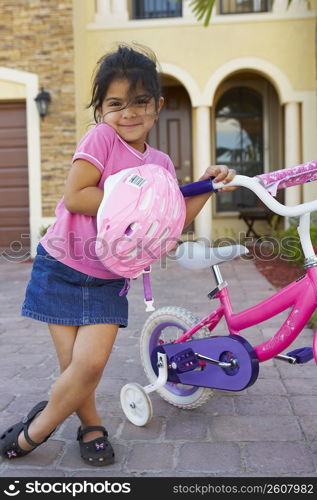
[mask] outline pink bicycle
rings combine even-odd
[[[176,259],[180,265],[190,270],[211,268],[217,285],[208,295],[210,299],[218,299],[220,303],[216,309],[202,319],[183,308],[170,306],[161,308],[152,313],[143,327],[140,340],[141,361],[150,384],[145,387],[135,383],[129,383],[122,387],[120,397],[122,408],[127,418],[136,425],[143,426],[151,420],[153,412],[149,393],[156,390],[169,403],[183,409],[194,409],[205,403],[213,395],[213,389],[240,391],[256,382],[260,363],[273,358],[277,358],[293,364],[301,364],[317,358],[317,329],[314,334],[312,346],[283,353],[299,335],[317,306],[317,259],[310,239],[310,212],[317,210],[317,200],[294,206],[284,206],[273,198],[277,189],[317,179],[317,161],[295,167],[261,175],[253,178],[237,175],[229,185],[248,187],[274,212],[282,216],[299,216],[298,232],[305,259],[305,275],[256,305],[237,313],[233,311],[227,282],[223,280],[219,265],[248,252],[245,246],[239,245],[211,248],[196,242],[186,242],[180,245],[176,252]],[[289,315],[273,337],[254,347],[239,333],[243,330],[271,318],[291,307]],[[193,195],[211,188],[209,180],[188,185],[182,189],[184,195]],[[228,330],[228,335],[211,335],[223,316]],[[212,186],[213,191],[224,186],[219,183]]]

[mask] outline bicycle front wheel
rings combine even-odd
[[[176,307],[165,307],[157,310],[149,317],[144,326],[141,333],[140,344],[140,352],[142,365],[151,384],[158,378],[154,371],[151,360],[151,354],[156,347],[167,343],[171,343],[178,339],[187,331],[199,322],[199,318],[192,313],[182,308]],[[167,382],[164,386],[157,391],[165,401],[173,405],[183,409],[194,409],[204,404],[213,394],[212,390],[204,387],[190,386],[172,382]],[[201,328],[191,338],[202,338],[210,335],[208,328]],[[190,342],[190,338],[187,342]]]

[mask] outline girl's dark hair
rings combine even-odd
[[[94,76],[91,100],[87,107],[93,107],[95,121],[98,121],[98,110],[102,105],[104,98],[111,83],[114,79],[126,78],[130,83],[129,92],[131,96],[139,82],[147,92],[154,98],[157,106],[161,93],[160,77],[156,67],[157,62],[155,54],[148,48],[138,44],[131,46],[120,44],[117,50],[107,54],[98,61]]]

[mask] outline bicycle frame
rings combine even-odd
[[[307,270],[307,274],[303,277],[281,289],[270,297],[253,306],[238,313],[233,312],[229,291],[226,286],[214,296],[220,300],[221,305],[175,341],[176,344],[187,340],[202,327],[207,327],[211,332],[215,328],[224,315],[229,331],[229,333],[239,335],[241,330],[256,325],[273,317],[290,307],[293,306],[291,311],[287,318],[274,336],[268,340],[254,347],[254,349],[260,362],[270,359],[280,353],[290,345],[302,330],[317,306],[317,267],[312,267]],[[314,355],[317,363],[317,330],[314,337]]]
[[[299,334],[317,307],[317,261],[310,237],[310,212],[317,209],[317,200],[292,207],[282,205],[268,194],[265,188],[254,178],[237,175],[229,185],[246,187],[252,190],[272,211],[283,216],[299,216],[299,221],[298,231],[307,269],[306,275],[278,291],[270,297],[253,306],[238,313],[233,312],[227,285],[221,282],[221,275],[218,266],[213,266],[214,273],[218,285],[222,284],[214,297],[220,300],[220,307],[204,318],[196,325],[177,339],[175,343],[183,342],[187,340],[202,327],[207,327],[211,332],[216,326],[224,315],[230,335],[231,334],[239,335],[241,330],[255,325],[267,320],[292,307],[291,312],[280,328],[272,338],[254,347],[258,360],[262,362],[276,356],[289,346]],[[313,341],[313,351],[315,360],[317,363],[317,329]],[[213,184],[214,190],[224,187],[222,183]],[[294,171],[304,166],[299,166],[289,170]],[[315,171],[317,165],[313,164]],[[285,176],[285,171],[280,174]]]

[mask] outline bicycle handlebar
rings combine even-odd
[[[236,175],[232,181],[228,184],[218,183],[213,183],[211,178],[206,180],[194,182],[180,187],[181,192],[185,197],[192,196],[209,192],[217,192],[219,189],[227,187],[245,187],[253,191],[270,210],[281,216],[298,216],[317,210],[317,200],[316,200],[293,206],[286,206],[280,203],[269,194],[264,186],[260,184],[260,181],[255,177],[251,177],[240,175]]]
[[[199,181],[184,185],[185,186],[180,186],[180,189],[184,197],[194,196],[210,192],[214,192],[217,191],[214,187],[212,181],[213,177],[209,177],[211,178],[205,180]]]
[[[245,176],[241,175],[236,175],[230,183],[226,184],[220,183],[214,184],[214,189],[220,189],[223,187],[236,186],[240,186],[245,187],[249,189],[254,192],[269,209],[279,215],[284,216],[298,216],[317,210],[317,200],[315,200],[301,204],[293,206],[286,206],[280,203],[267,192],[266,188],[261,185],[258,179]]]

